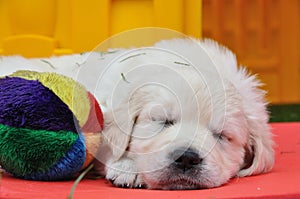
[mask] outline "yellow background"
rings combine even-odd
[[[300,0],[171,0],[73,0],[0,0],[0,55],[22,54],[27,57],[40,57],[83,52],[91,50],[107,38],[123,31],[135,28],[152,26],[172,29],[194,37],[210,37],[226,45],[236,53],[240,63],[249,67],[251,71],[259,74],[259,78],[266,84],[263,88],[268,91],[268,99],[273,103],[300,103]]]

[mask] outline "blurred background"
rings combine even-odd
[[[300,0],[294,0],[171,0],[65,0],[0,0],[0,55],[7,55],[20,54],[27,57],[42,57],[90,51],[100,43],[109,37],[121,32],[135,28],[150,27],[159,27],[172,29],[197,38],[212,38],[227,46],[236,53],[240,64],[246,66],[261,79],[264,84],[263,89],[267,90],[267,97],[270,102],[271,121],[300,121]]]

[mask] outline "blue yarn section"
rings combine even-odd
[[[29,180],[49,181],[64,180],[72,178],[75,174],[79,172],[83,165],[86,159],[86,150],[85,141],[84,137],[82,133],[79,133],[79,137],[78,138],[72,147],[66,154],[64,157],[63,157],[56,163],[47,171],[42,173],[35,173],[24,176],[23,178]]]

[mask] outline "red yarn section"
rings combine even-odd
[[[101,132],[103,128],[103,114],[99,105],[97,101],[93,95],[89,92],[88,91],[88,95],[90,103],[91,108],[89,114],[87,122],[86,122],[82,128],[82,131],[86,133],[91,132]]]

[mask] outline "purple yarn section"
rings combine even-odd
[[[0,123],[8,126],[15,127],[34,129],[38,130],[39,129],[55,131],[63,130],[68,131],[77,132],[76,127],[78,127],[78,122],[73,114],[66,104],[49,89],[41,84],[39,81],[33,80],[28,80],[17,77],[6,77],[4,78],[0,78]]]

